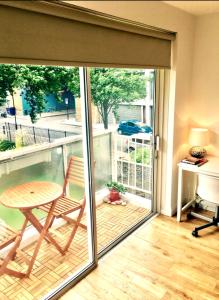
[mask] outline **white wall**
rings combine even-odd
[[[161,211],[169,216],[176,208],[177,178],[177,162],[181,159],[185,152],[183,145],[186,140],[191,98],[191,68],[193,55],[194,29],[195,17],[162,2],[158,1],[71,1],[70,3],[103,12],[120,17],[144,23],[153,26],[177,32],[177,38],[173,45],[173,67],[171,73],[171,99],[169,131],[171,139],[163,142],[168,145],[168,151],[170,158],[168,161],[168,167],[166,176],[165,191],[165,196],[161,201]]]
[[[192,82],[191,91],[192,101],[189,110],[190,120],[190,126],[208,127],[210,131],[210,138],[211,146],[209,147],[209,153],[219,156],[219,13],[206,15],[197,18],[195,34],[194,55],[194,60],[192,76]]]

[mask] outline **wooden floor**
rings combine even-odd
[[[215,228],[208,229],[202,232],[200,238],[195,238],[191,235],[191,231],[195,224],[203,224],[202,221],[194,220],[178,223],[175,218],[159,216],[135,232],[100,261],[99,267],[90,274],[65,295],[62,298],[62,300],[94,300],[98,299],[111,300],[154,300],[158,299],[167,300],[189,299],[200,300],[204,300],[219,299],[219,231]]]
[[[44,241],[38,255],[32,272],[30,278],[19,279],[6,275],[0,276],[0,300],[12,299],[15,300],[25,300],[40,299],[53,289],[55,288],[81,267],[88,261],[87,238],[87,234],[86,230],[79,228],[76,235],[73,243],[70,249],[65,256],[61,256],[59,252],[57,252],[55,248]],[[149,214],[149,210],[129,204],[126,206],[117,205],[117,206],[104,203],[97,208],[97,226],[98,250],[100,250],[109,243],[130,227],[139,221],[145,216]],[[60,228],[59,233],[61,233],[61,238],[64,242],[66,237],[69,235],[70,225],[65,225]],[[35,245],[35,243],[25,248],[25,253],[32,255]],[[25,271],[26,266],[19,256],[16,261],[19,265],[23,265]],[[17,264],[13,267],[17,268]]]

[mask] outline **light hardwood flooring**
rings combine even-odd
[[[219,299],[219,232],[215,226],[199,233],[203,237],[195,238],[190,234],[195,224],[203,224],[203,221],[195,220],[177,223],[175,218],[160,216],[148,223],[144,225],[113,250],[100,261],[97,269],[96,269],[61,298],[63,300],[94,300],[98,299],[107,300],[154,300],[158,299],[167,300],[189,299],[200,300],[208,300]]]
[[[31,273],[30,278],[19,279],[6,275],[0,276],[0,300],[6,300],[10,299],[17,300],[36,300],[40,299],[53,289],[55,288],[76,271],[87,263],[88,259],[87,236],[87,231],[79,227],[74,240],[69,250],[65,256],[61,256],[59,252],[51,245],[43,241],[32,272]],[[138,222],[145,216],[149,214],[149,210],[135,206],[129,203],[127,206],[116,205],[110,205],[105,203],[97,207],[97,226],[98,250],[100,250],[125,231],[130,227]],[[69,235],[71,227],[70,225],[64,225],[59,230],[59,239],[62,245]],[[25,248],[25,253],[30,255],[34,252],[35,242]],[[23,267],[23,271],[26,270],[26,265],[19,254],[15,261],[17,263]],[[18,268],[18,265],[13,263],[15,268]]]

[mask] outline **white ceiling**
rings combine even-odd
[[[219,1],[162,1],[168,4],[183,10],[193,15],[198,16],[206,14],[216,13],[219,12]]]

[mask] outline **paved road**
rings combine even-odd
[[[70,123],[72,120],[72,125],[74,120],[73,118],[73,114],[70,115],[70,119],[68,120],[66,114],[61,114],[63,115],[54,115],[41,117],[35,124],[32,124],[29,116],[17,116],[17,124],[20,125],[34,126],[38,128],[47,128],[62,131],[67,131],[71,132],[75,134],[81,134],[82,130],[80,126],[70,125],[70,124],[65,124],[65,121],[69,121],[67,122]],[[3,123],[8,122],[12,124],[14,124],[14,118],[13,116],[9,116],[6,118],[0,118],[0,123]]]
[[[17,123],[18,125],[22,125],[33,126],[37,128],[51,129],[61,131],[65,131],[73,133],[75,135],[82,134],[82,127],[80,123],[75,122],[74,116],[76,116],[72,113],[70,113],[69,118],[70,119],[68,119],[66,114],[62,112],[62,113],[58,115],[56,114],[60,112],[54,112],[50,113],[43,113],[41,117],[42,118],[39,118],[35,124],[32,124],[29,116],[17,116]],[[2,123],[9,122],[10,124],[14,124],[16,119],[12,116],[7,116],[9,117],[5,118],[0,117],[0,124]],[[102,132],[103,128],[103,124],[94,124],[93,127],[93,131],[97,132],[100,131]],[[114,130],[118,129],[116,124],[111,124],[109,128]]]

